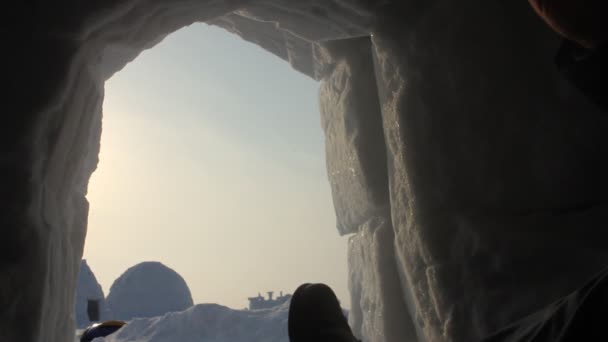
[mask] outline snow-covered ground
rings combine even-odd
[[[151,318],[137,318],[131,321],[124,327],[114,334],[105,338],[94,339],[95,342],[245,342],[288,342],[287,323],[289,302],[275,308],[266,310],[235,310],[216,304],[199,304],[181,312],[168,313],[163,316]]]
[[[128,324],[116,333],[104,339],[99,337],[96,342],[171,342],[175,341],[184,342],[192,341],[201,342],[257,342],[287,342],[287,322],[289,302],[271,309],[263,310],[236,310],[216,304],[201,304],[193,306],[190,292],[183,278],[174,271],[157,262],[146,262],[132,267],[113,283],[107,302],[115,310],[107,310],[101,319],[114,319],[129,320]],[[105,302],[101,288],[88,266],[83,262],[84,267],[81,271],[81,276],[86,275],[80,279],[76,310],[80,328],[89,324],[86,311],[87,298],[100,298]],[[75,341],[79,341],[83,329],[78,329],[76,333]]]

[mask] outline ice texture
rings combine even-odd
[[[351,295],[351,309],[349,313],[349,321],[354,333],[364,341],[386,342],[395,341],[410,342],[417,341],[416,329],[412,318],[407,309],[400,282],[394,255],[394,236],[390,220],[376,219],[367,222],[361,226],[359,232],[349,238],[348,252],[349,272],[349,288]]]
[[[193,302],[190,291],[185,281],[178,273],[159,262],[143,262],[128,269],[112,284],[107,299],[107,304],[111,312],[113,319],[124,320],[130,320],[137,317],[155,317],[170,312],[182,311],[192,306]]]
[[[325,134],[327,170],[333,197],[338,229],[341,234],[357,232],[359,226],[370,220],[388,213],[389,200],[388,193],[388,176],[386,166],[386,154],[381,114],[377,91],[369,86],[375,84],[375,78],[372,59],[371,44],[369,37],[345,40],[324,44],[324,63],[327,76],[322,79],[320,90],[320,101],[321,121]]]
[[[80,267],[76,292],[75,317],[76,328],[83,328],[88,326],[92,323],[89,319],[87,308],[89,299],[98,301],[99,305],[100,321],[109,319],[110,314],[105,301],[105,296],[103,291],[94,274],[88,265],[86,260],[82,260]]]

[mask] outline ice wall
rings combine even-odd
[[[404,287],[411,293],[409,306],[425,339],[433,341],[472,341],[566,294],[607,264],[605,238],[606,208],[601,199],[607,190],[602,152],[607,146],[607,118],[562,80],[553,62],[560,41],[530,11],[526,2],[480,1],[437,1],[434,6],[420,9],[419,19],[406,31],[398,10],[373,37],[377,77],[387,148],[392,220],[399,267],[404,273]]]
[[[351,310],[348,318],[355,334],[367,341],[416,341],[413,322],[406,308],[394,256],[393,235],[389,205],[386,153],[379,100],[375,85],[375,80],[371,40],[367,37],[327,42],[318,47],[314,55],[327,76],[321,81],[320,98],[321,121],[326,138],[327,169],[336,212],[337,228],[341,234],[355,233],[349,239],[348,251],[349,285],[351,296]]]
[[[338,228],[341,234],[355,233],[362,224],[375,217],[387,215],[389,199],[388,194],[388,175],[386,167],[386,153],[378,93],[375,88],[375,79],[372,55],[372,46],[369,37],[328,42],[317,48],[316,59],[326,75],[321,82],[320,99],[321,123],[325,133],[326,159],[328,178],[331,186]]]
[[[602,199],[607,189],[604,155],[608,120],[559,78],[551,61],[559,43],[532,13],[525,1],[473,0],[394,1],[338,0],[129,0],[5,3],[6,53],[1,56],[9,87],[2,101],[5,114],[0,130],[0,165],[3,237],[0,242],[0,333],[3,340],[29,342],[70,340],[73,332],[72,314],[78,268],[85,236],[88,205],[85,197],[88,180],[96,165],[99,145],[104,80],[172,31],[199,20],[219,25],[287,60],[296,69],[322,81],[321,104],[327,143],[328,168],[340,234],[352,234],[349,251],[353,312],[351,319],[358,333],[373,341],[412,340],[412,329],[400,329],[393,320],[412,323],[419,341],[470,341],[527,314],[574,288],[607,262],[604,228],[608,220]],[[371,35],[372,59],[362,43]]]

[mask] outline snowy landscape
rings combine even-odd
[[[158,262],[144,262],[130,268],[114,282],[109,294],[106,298],[89,265],[83,260],[81,264],[75,314],[78,328],[75,341],[79,341],[80,334],[88,326],[94,323],[88,320],[87,302],[93,299],[99,302],[100,320],[119,319],[126,320],[128,324],[115,333],[105,338],[98,338],[94,341],[121,342],[237,342],[288,342],[287,324],[289,301],[273,308],[257,310],[236,310],[217,304],[201,304],[193,305],[190,292],[183,278],[176,272]]]
[[[237,342],[288,342],[287,329],[288,303],[273,309],[249,311],[245,310],[235,310],[216,304],[199,304],[181,312],[171,312],[159,317],[147,318],[137,318],[131,321],[119,331],[105,338],[98,338],[93,341],[120,342]]]
[[[249,311],[245,310],[235,310],[216,304],[199,304],[181,312],[171,312],[159,317],[147,318],[137,318],[131,321],[124,327],[117,332],[105,338],[99,338],[94,341],[119,342],[236,342],[288,342],[287,329],[288,303],[274,309]]]

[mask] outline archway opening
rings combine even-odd
[[[158,260],[178,271],[188,283],[195,303],[213,302],[239,309],[247,306],[247,297],[269,290],[289,292],[302,282],[324,282],[333,286],[344,305],[348,306],[346,259],[346,241],[335,231],[335,219],[325,167],[322,132],[319,121],[317,93],[318,84],[307,76],[297,73],[284,61],[220,29],[202,24],[196,24],[176,32],[152,49],[145,52],[106,83],[100,161],[89,185],[90,214],[84,254],[107,295],[113,282],[123,271],[141,261]]]

